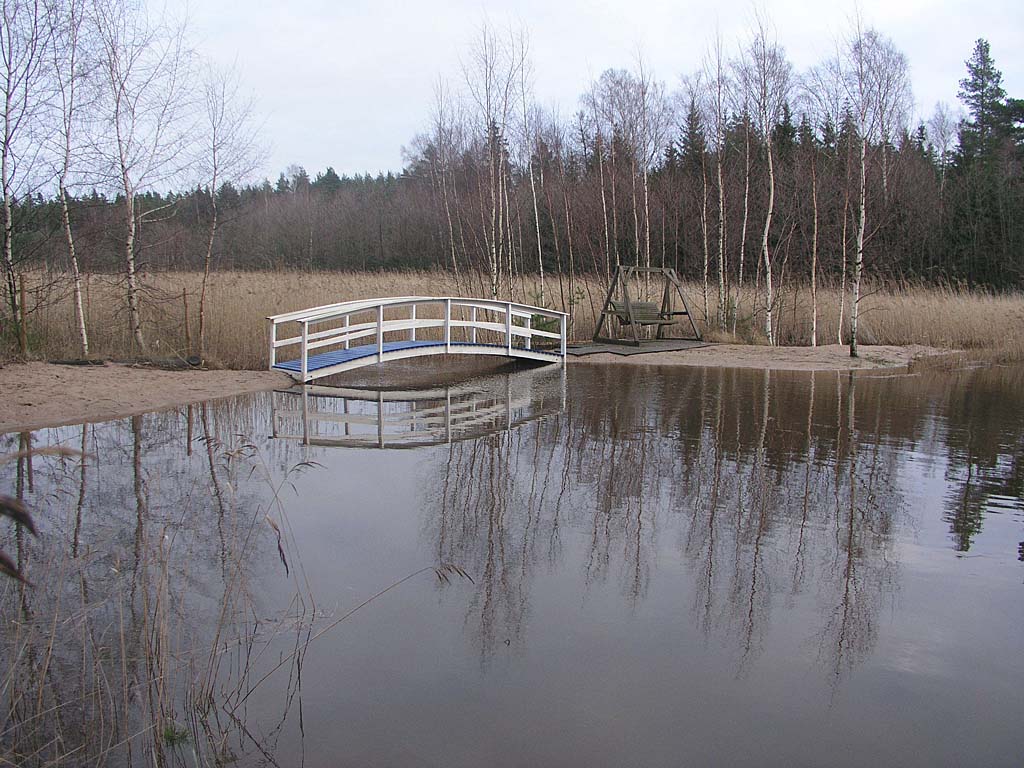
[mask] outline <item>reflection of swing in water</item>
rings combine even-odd
[[[620,266],[616,270],[593,337],[594,342],[642,344],[641,334],[645,327],[656,327],[655,339],[661,340],[665,338],[665,328],[682,323],[681,317],[686,317],[692,330],[694,339],[700,341],[701,337],[684,296],[681,283],[673,268],[648,268],[632,266]],[[639,301],[639,285],[636,299],[631,292],[631,279],[644,276],[644,286],[650,288],[651,276],[661,276],[661,302]],[[607,320],[609,333],[615,323],[619,334],[615,337],[600,335]],[[681,310],[674,308],[677,296],[682,306]],[[622,338],[628,329],[629,338]]]

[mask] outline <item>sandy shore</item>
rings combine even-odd
[[[94,422],[238,394],[290,386],[292,381],[286,374],[263,371],[195,370],[172,371],[110,363],[103,366],[72,366],[34,362],[8,365],[0,369],[0,433],[73,423]],[[574,365],[600,364],[766,368],[781,370],[845,370],[904,366],[916,358],[944,351],[920,346],[901,347],[881,346],[862,347],[860,359],[851,360],[847,348],[838,346],[774,348],[765,346],[715,345],[686,351],[630,355],[598,354],[569,360]],[[376,382],[359,381],[363,384],[384,386]]]
[[[291,379],[285,374],[265,371],[192,370],[172,371],[110,363],[103,366],[74,366],[32,362],[21,364],[9,364],[0,369],[0,433],[74,423],[102,421],[214,398],[290,385]]]
[[[923,346],[860,346],[858,359],[850,358],[848,346],[826,345],[815,347],[778,347],[726,344],[715,344],[710,346],[680,351],[623,356],[603,353],[572,359],[573,363],[674,366],[701,366],[787,370],[858,370],[905,366],[917,358],[946,353],[950,351]]]

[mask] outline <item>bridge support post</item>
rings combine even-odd
[[[268,321],[269,365],[269,369],[272,370],[276,363],[276,325],[273,320],[268,318],[267,323]]]
[[[506,302],[505,310],[506,355],[511,356],[512,350],[512,317],[511,304]]]
[[[451,300],[449,297],[445,301],[444,334],[445,350],[448,354],[451,349]]]
[[[560,352],[564,366],[566,362],[567,332],[567,315],[563,314],[560,317]]]
[[[416,306],[414,303],[411,307],[411,313],[410,318],[413,322],[413,326],[410,330],[409,341],[416,341],[416,331],[415,322],[417,318]]]
[[[308,381],[308,332],[309,326],[308,321],[303,320],[301,324],[301,358],[300,369],[303,385]]]
[[[380,363],[383,361],[383,335],[384,309],[383,305],[377,305],[377,362]]]
[[[476,326],[477,318],[477,309],[474,305],[471,309],[471,343],[476,344],[477,342],[477,330]]]

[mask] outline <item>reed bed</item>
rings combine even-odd
[[[234,369],[261,369],[267,364],[264,316],[349,299],[407,295],[487,295],[481,275],[463,275],[458,286],[450,273],[436,270],[392,272],[221,271],[211,274],[207,297],[206,363]],[[954,287],[868,285],[862,303],[859,337],[862,344],[908,345],[915,344],[955,350],[977,350],[1014,359],[1024,358],[1024,294],[975,291]],[[152,273],[145,277],[144,322],[151,357],[185,356],[195,345],[201,273],[195,272]],[[64,276],[33,274],[29,279],[35,307],[28,320],[31,355],[51,360],[79,355],[70,296]],[[85,305],[92,355],[126,359],[140,354],[128,331],[121,281],[116,276],[92,275],[86,279]],[[592,335],[605,291],[603,280],[593,277],[576,280],[572,286],[548,277],[544,305],[570,312],[572,338],[585,340]],[[691,282],[684,287],[693,313],[710,340],[743,343],[765,343],[763,308],[750,285],[739,292],[735,319],[725,331],[711,328],[704,318],[702,286]],[[773,315],[777,341],[784,345],[809,345],[811,338],[811,299],[809,286],[789,283],[780,294]],[[839,343],[840,291],[832,285],[818,288],[818,344]],[[516,282],[514,300],[541,304],[539,282],[530,278]],[[848,342],[849,302],[846,298],[842,342]],[[713,316],[715,295],[709,297]]]

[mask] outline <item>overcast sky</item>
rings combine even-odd
[[[262,173],[273,180],[289,163],[303,165],[311,175],[331,165],[341,174],[401,169],[401,148],[426,126],[438,76],[457,84],[462,80],[460,60],[485,17],[494,27],[525,26],[529,31],[537,101],[567,117],[577,109],[579,96],[603,69],[632,67],[639,47],[654,75],[675,90],[682,74],[695,71],[718,26],[729,49],[735,51],[750,29],[754,5],[748,0],[720,0],[701,3],[676,0],[511,0],[501,3],[460,0],[393,2],[386,0],[294,0],[266,3],[249,0],[214,0],[188,3],[194,42],[201,54],[223,64],[237,63],[247,88],[256,98],[270,152]],[[956,105],[958,83],[965,73],[964,63],[979,36],[987,39],[1009,96],[1024,97],[1024,2],[997,0],[862,0],[864,20],[892,38],[909,59],[917,113],[927,118],[938,99]],[[826,2],[767,2],[768,17],[798,72],[832,53],[854,7],[852,1],[824,10]]]

